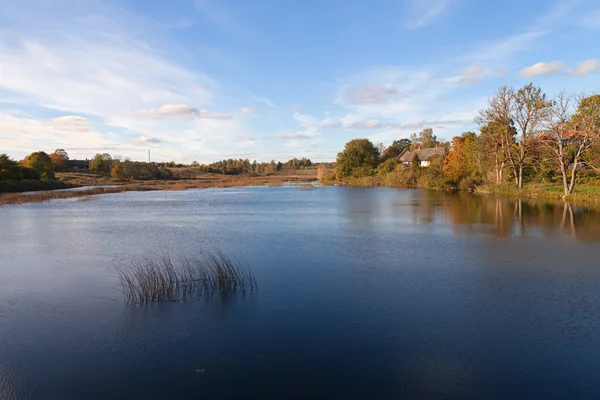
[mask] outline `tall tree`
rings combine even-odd
[[[510,148],[514,146],[516,133],[512,116],[515,94],[513,89],[507,86],[501,86],[497,90],[488,100],[488,107],[480,112],[475,120],[480,127],[481,133],[481,144],[484,151],[484,155],[493,164],[493,168],[496,184],[500,184],[504,182],[504,174],[508,164],[510,156]]]
[[[436,147],[439,143],[437,139],[437,136],[433,134],[433,128],[426,128],[417,134],[415,133],[411,134],[411,140],[414,148],[415,147],[428,148],[432,148]]]
[[[586,157],[598,141],[600,134],[600,95],[577,98],[561,92],[553,101],[546,117],[545,123],[547,130],[542,138],[542,143],[549,147],[554,155],[559,167],[562,177],[564,196],[569,195],[573,193],[578,172],[584,165]],[[573,109],[577,105],[576,111]]]
[[[346,144],[343,152],[338,153],[336,164],[337,173],[344,177],[353,176],[358,177],[372,174],[374,168],[376,168],[379,162],[379,152],[372,142],[367,139],[354,139]]]
[[[524,171],[528,158],[532,153],[542,122],[548,114],[550,103],[540,88],[535,86],[531,83],[516,91],[514,97],[512,117],[518,132],[515,145],[510,147],[509,160],[511,164],[515,177],[516,184],[518,188],[523,188],[524,180],[523,182]]]

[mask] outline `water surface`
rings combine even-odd
[[[514,398],[565,399],[600,398],[600,215],[596,212],[569,206],[412,190],[325,187],[306,190],[296,187],[255,187],[178,191],[128,192],[99,196],[92,201],[66,200],[0,207],[0,398],[17,399],[92,398],[229,398],[233,397],[444,398]],[[114,261],[168,250],[172,255],[189,254],[214,247],[247,260],[260,284],[259,292],[144,307],[125,306],[113,269]]]

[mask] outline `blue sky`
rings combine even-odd
[[[347,141],[361,136],[386,144],[430,126],[444,140],[475,127],[472,119],[499,85],[520,87],[532,81],[552,96],[562,90],[591,93],[600,90],[600,3],[596,0],[509,0],[503,1],[449,0],[294,1],[280,0],[148,0],[138,1],[0,0],[0,150],[18,159],[33,151],[65,148],[73,158],[84,158],[100,152],[143,160],[150,148],[155,161],[208,162],[225,158],[246,158],[265,161],[307,156],[315,161],[332,161]]]

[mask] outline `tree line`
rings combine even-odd
[[[272,174],[282,170],[316,168],[309,158],[293,158],[283,163],[274,161],[259,163],[255,161],[251,162],[247,159],[231,159],[220,161],[206,165],[201,165],[194,161],[191,165],[177,164],[173,161],[160,163],[132,161],[128,159],[121,160],[120,157],[114,157],[107,153],[97,153],[89,162],[89,170],[95,173],[109,175],[118,180],[186,179],[195,178],[195,174],[189,171],[202,171],[222,174],[235,175],[244,173],[262,175]],[[34,152],[20,161],[14,160],[5,154],[0,154],[0,181],[43,180],[55,180],[55,172],[68,170],[69,157],[67,152],[63,149],[58,149],[50,155],[43,151]]]
[[[500,87],[488,100],[486,108],[480,111],[475,120],[479,128],[478,132],[464,132],[448,142],[438,140],[429,127],[408,139],[397,139],[387,148],[381,144],[375,145],[366,139],[356,139],[347,143],[343,151],[337,155],[335,176],[327,176],[331,179],[353,179],[369,176],[386,176],[386,181],[404,185],[414,185],[450,189],[455,188],[472,189],[480,185],[506,185],[511,183],[520,190],[526,182],[540,182],[560,184],[565,195],[572,195],[578,182],[600,182],[596,173],[600,158],[600,94],[586,95],[574,95],[563,92],[550,99],[539,87],[530,84],[518,89],[506,86]],[[404,151],[440,147],[445,149],[445,155],[428,161],[427,167],[420,167],[418,160],[402,164],[398,158]]]
[[[231,175],[236,175],[244,173],[252,174],[265,175],[272,174],[279,171],[289,169],[295,169],[293,170],[313,168],[315,166],[310,159],[306,158],[296,159],[298,158],[293,158],[284,163],[272,161],[259,163],[255,160],[251,163],[249,159],[230,159],[219,161],[206,165],[199,165],[199,169],[203,171]]]

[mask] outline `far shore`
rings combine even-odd
[[[27,191],[20,192],[0,193],[0,205],[13,204],[22,204],[48,201],[58,199],[77,198],[81,200],[89,200],[95,195],[132,191],[177,190],[236,187],[253,186],[281,186],[289,182],[308,183],[317,181],[316,170],[295,170],[269,175],[226,175],[206,173],[198,176],[194,179],[168,180],[136,180],[123,182],[115,180],[108,176],[86,173],[57,173],[58,180],[54,181],[41,182],[39,186],[31,185]],[[90,187],[83,190],[70,191],[56,189],[68,189],[78,187]],[[35,193],[28,193],[28,191],[35,191]]]

